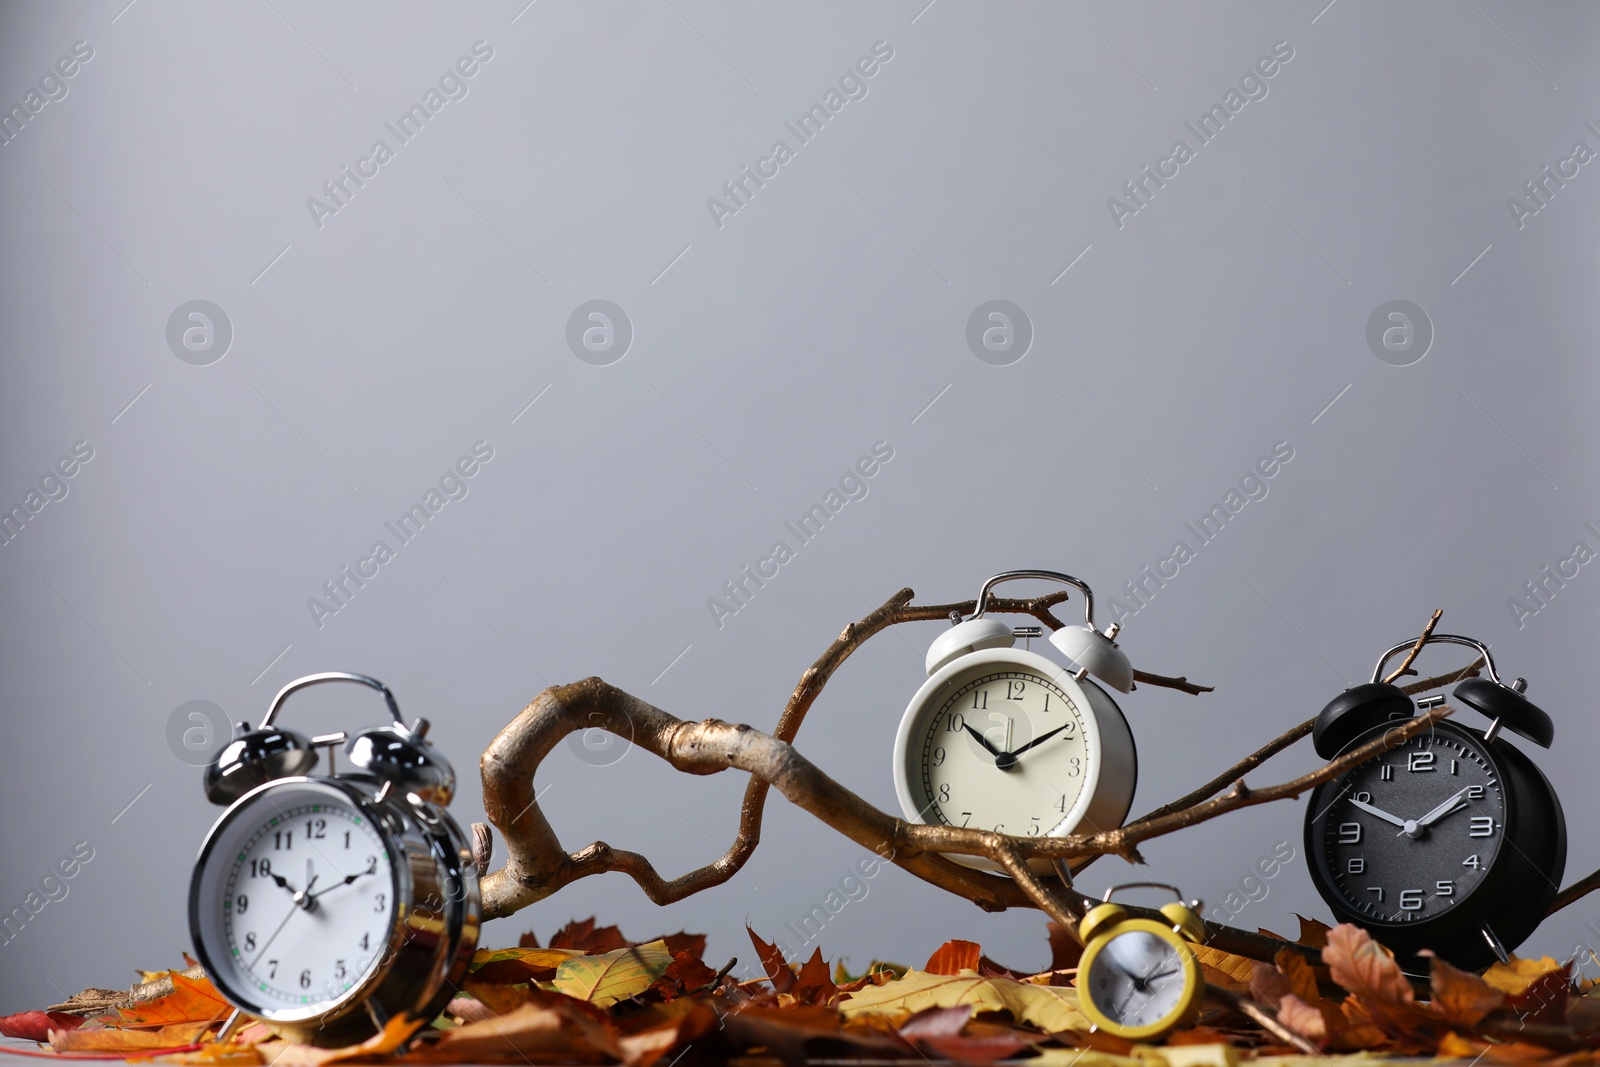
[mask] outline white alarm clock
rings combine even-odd
[[[427,1023],[440,1012],[466,975],[481,923],[478,877],[465,836],[445,810],[454,788],[454,771],[426,740],[426,719],[407,727],[387,686],[364,675],[331,672],[299,678],[278,693],[259,728],[243,725],[205,775],[208,798],[228,807],[206,837],[195,866],[189,897],[189,922],[196,954],[218,991],[237,1009],[223,1034],[255,1017],[292,1041],[339,1047],[366,1039],[399,1015]],[[286,696],[308,686],[331,681],[357,682],[382,691],[394,721],[391,725],[310,738],[272,724]],[[334,774],[332,745],[343,743],[350,769]],[[329,774],[312,775],[321,745],[329,746]]]
[[[1136,785],[1137,759],[1133,735],[1116,703],[1090,676],[1123,693],[1132,690],[1132,665],[1114,642],[1115,624],[1102,633],[1093,627],[1093,592],[1079,579],[1054,571],[1020,570],[994,575],[981,588],[972,618],[959,619],[933,642],[925,660],[929,677],[908,704],[896,737],[892,766],[897,794],[906,818],[914,822],[985,830],[1020,836],[1058,836],[1117,828],[1127,816]],[[1077,588],[1084,598],[1085,624],[1065,626],[1051,634],[1048,641],[1068,660],[1065,666],[1041,654],[1016,648],[1012,626],[985,616],[990,590],[1001,582],[1024,578],[1054,580]],[[998,869],[990,860],[954,854],[951,858],[968,866]],[[1044,873],[1052,869],[1048,860],[1037,859],[1030,865]]]

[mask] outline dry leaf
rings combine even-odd
[[[528,1003],[505,1015],[445,1031],[436,1043],[411,1050],[405,1062],[452,1064],[483,1062],[543,1062],[594,1063],[607,1059],[624,1059],[611,1028],[582,1011],[582,1004],[560,995],[546,995],[538,1002]]]
[[[1228,989],[1242,993],[1248,991],[1252,968],[1255,961],[1201,945],[1190,946],[1207,979]]]
[[[1329,1034],[1327,1022],[1320,1010],[1307,1003],[1293,992],[1282,997],[1277,1010],[1278,1020],[1320,1048],[1325,1047]]]
[[[99,1052],[147,1054],[155,1050],[176,1051],[190,1049],[207,1030],[209,1024],[179,1023],[150,1029],[128,1029],[85,1027],[69,1031],[53,1030],[49,1036],[49,1044],[56,1052]]]
[[[775,946],[764,941],[747,926],[747,931],[758,956],[775,991],[781,994],[792,991],[794,984],[794,974],[782,954]]]
[[[177,1023],[214,1022],[227,1018],[234,1009],[219,994],[208,978],[190,978],[179,972],[174,972],[170,975],[174,988],[171,994],[118,1010],[119,1025],[125,1027],[158,1026]]]
[[[1364,929],[1348,924],[1340,924],[1329,931],[1326,946],[1321,953],[1334,981],[1354,995],[1374,1004],[1389,1007],[1409,1008],[1415,1001],[1412,988],[1389,950],[1374,940]]]
[[[560,965],[553,983],[557,990],[575,998],[606,1007],[647,990],[673,961],[663,939],[646,944],[629,947],[598,955],[569,957]]]
[[[928,973],[944,975],[957,975],[963,970],[978,971],[981,954],[981,948],[976,942],[954,939],[944,943],[929,959],[923,970]]]
[[[1046,926],[1051,955],[1051,960],[1048,970],[1058,971],[1077,967],[1084,948],[1071,931],[1052,920]]]
[[[1431,963],[1429,1010],[1448,1024],[1469,1028],[1477,1026],[1486,1015],[1506,1005],[1506,995],[1477,976],[1460,970],[1443,960],[1435,957]],[[1425,955],[1434,955],[1425,951]]]
[[[1089,1020],[1078,1010],[1077,990],[1029,984],[1006,978],[984,978],[973,972],[948,977],[913,970],[900,979],[850,994],[839,1006],[848,1019],[870,1012],[880,1012],[893,1017],[910,1014],[928,1008],[970,1005],[975,1012],[1008,1011],[1016,1021],[1033,1026],[1048,1033],[1089,1028]]]
[[[571,921],[551,938],[549,947],[560,949],[574,949],[587,954],[601,954],[632,946],[634,943],[627,940],[616,926],[595,928],[595,917],[580,921]]]
[[[1520,995],[1539,977],[1562,966],[1550,957],[1530,959],[1513,956],[1508,964],[1494,963],[1482,976],[1486,983],[1510,996]]]
[[[828,1005],[840,998],[840,991],[829,977],[829,968],[822,958],[819,946],[800,969],[790,992],[801,1002]]]
[[[49,1030],[73,1030],[83,1025],[85,1020],[80,1016],[57,1012],[29,1011],[0,1018],[0,1035],[8,1037],[40,1042],[49,1041]]]

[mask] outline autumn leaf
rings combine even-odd
[[[1539,977],[1562,967],[1555,960],[1547,956],[1539,959],[1530,959],[1513,956],[1509,963],[1495,963],[1482,976],[1486,983],[1510,996],[1516,996],[1522,993]]]
[[[147,1054],[159,1050],[177,1051],[194,1045],[207,1030],[209,1024],[189,1022],[144,1029],[91,1028],[85,1027],[72,1030],[51,1030],[49,1042],[55,1052],[101,1052],[131,1054]]]
[[[1469,1028],[1477,1026],[1488,1014],[1504,1006],[1507,999],[1504,993],[1494,988],[1476,975],[1459,970],[1444,960],[1434,957],[1431,963],[1430,985],[1431,999],[1427,1009],[1450,1025]],[[1424,955],[1433,956],[1432,951],[1424,950]]]
[[[561,993],[605,1007],[643,992],[650,987],[673,961],[663,939],[645,944],[624,948],[598,955],[570,957],[560,964],[553,984]]]
[[[169,1024],[220,1021],[232,1013],[233,1009],[219,994],[208,978],[191,978],[180,972],[173,972],[170,976],[174,986],[172,994],[125,1008],[118,1009],[119,1025],[125,1027],[160,1026]]]
[[[963,970],[977,972],[981,955],[981,948],[976,942],[954,939],[945,942],[929,959],[923,970],[929,973],[943,975],[957,975]]]
[[[1191,949],[1207,980],[1236,992],[1247,992],[1250,981],[1251,972],[1254,962],[1248,958],[1227,953],[1220,950],[1201,945],[1192,945]]]
[[[580,950],[549,948],[510,948],[495,950],[477,950],[469,966],[469,973],[480,982],[511,984],[532,981],[548,981],[554,977],[560,965],[568,959],[584,955]]]
[[[1565,965],[1536,976],[1523,991],[1510,997],[1509,1006],[1517,1015],[1520,1025],[1541,1024],[1564,1024],[1567,1005],[1570,994],[1570,973]]]
[[[58,1012],[28,1011],[0,1018],[0,1035],[8,1037],[40,1042],[49,1041],[49,1030],[73,1030],[84,1024],[85,1020],[79,1016]]]
[[[1374,940],[1365,930],[1350,924],[1340,924],[1328,932],[1327,944],[1322,951],[1323,959],[1336,983],[1349,992],[1373,1004],[1388,1007],[1409,1008],[1414,1002],[1414,991],[1389,950]]]
[[[624,937],[617,926],[595,927],[595,917],[580,921],[571,921],[551,938],[549,948],[572,949],[588,954],[601,954],[629,947],[635,944]]]
[[[1283,996],[1278,1006],[1277,1011],[1279,1021],[1321,1048],[1325,1047],[1329,1034],[1327,1023],[1322,1012],[1309,1004],[1292,992]]]
[[[812,956],[801,966],[790,991],[800,1002],[828,1005],[840,998],[840,991],[830,978],[828,964],[823,960],[820,948],[815,949]]]
[[[623,1059],[615,1034],[608,1023],[590,1014],[590,1006],[561,995],[547,994],[505,1015],[445,1031],[436,1043],[415,1047],[406,1055],[406,1063],[461,1064],[479,1062],[547,1062],[590,1063]]]
[[[794,985],[794,974],[780,951],[774,945],[764,941],[747,925],[747,932],[758,956],[775,991],[779,993],[791,992]]]
[[[1084,947],[1067,928],[1053,921],[1049,921],[1046,925],[1048,941],[1051,952],[1051,960],[1048,970],[1059,971],[1077,967]]]
[[[697,956],[687,951],[676,952],[671,963],[651,987],[663,1000],[670,1000],[709,986],[718,975]]]
[[[838,1005],[848,1019],[870,1012],[884,1013],[892,1016],[907,1015],[932,1007],[951,1007],[970,1005],[975,1012],[1006,1011],[1017,1021],[1050,1033],[1089,1028],[1089,1020],[1078,1010],[1077,990],[1029,984],[1000,977],[985,978],[971,972],[953,977],[912,970],[900,979],[852,993]]]

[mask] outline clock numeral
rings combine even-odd
[[[950,784],[944,783],[938,787],[938,800],[942,805],[950,802],[951,797]]]
[[[276,971],[279,963],[278,959],[271,959],[267,961],[269,972],[269,979],[275,979],[276,975]]]
[[[1408,753],[1408,772],[1414,773],[1425,772],[1433,772],[1435,768],[1435,755],[1430,749]]]
[[[1048,713],[1050,710],[1050,693],[1046,690],[1044,702],[1043,712]]]
[[[302,989],[310,988],[312,982],[310,969],[306,969],[301,972],[299,979],[299,984]]]
[[[1471,800],[1478,800],[1483,799],[1485,792],[1484,786],[1478,785],[1469,787],[1466,795],[1466,799]]]
[[[1409,889],[1400,891],[1398,902],[1399,908],[1404,911],[1419,911],[1423,909],[1424,895],[1421,889]]]
[[[1440,897],[1453,897],[1455,886],[1453,880],[1440,880],[1436,882],[1436,895]]]
[[[322,818],[316,818],[314,819],[309,819],[306,824],[306,835],[307,839],[325,839],[326,835],[326,820]]]
[[[370,934],[364,933],[360,942],[360,946],[363,951],[370,951]]]
[[[1365,863],[1364,858],[1357,857],[1349,859],[1347,863],[1347,874],[1363,874],[1365,870]]]
[[[956,733],[960,733],[965,729],[964,717],[959,713],[953,713],[950,717],[947,723],[947,732]]]
[[[1384,891],[1382,887],[1371,886],[1366,887],[1366,891],[1377,895],[1377,901],[1381,903],[1384,898]]]
[[[374,912],[381,913],[386,909],[386,895],[382,893],[375,894],[375,901]]]
[[[1458,773],[1458,761],[1453,758],[1450,762],[1450,774],[1455,777]]]
[[[1067,795],[1063,793],[1057,805],[1058,810],[1064,813],[1068,810],[1068,800]]]
[[[993,832],[999,833],[1003,831],[1004,823],[998,823],[993,827]]]
[[[345,961],[342,959],[338,959],[335,964],[334,975],[336,979],[343,979],[347,973]]]
[[[1007,680],[1007,700],[1019,701],[1023,700],[1023,693],[1026,687],[1026,683],[1021,681],[1015,681]]]
[[[1393,765],[1384,765],[1381,769],[1380,776],[1381,780],[1385,781],[1389,781],[1393,780]]]
[[[1495,828],[1495,824],[1492,816],[1475,816],[1470,819],[1469,837],[1488,837],[1493,835]]]
[[[1362,828],[1359,822],[1348,822],[1339,824],[1339,844],[1360,844],[1362,837]]]
[[[246,934],[244,942],[244,947],[246,951],[254,951],[256,944],[256,938],[255,933],[251,932]]]
[[[1071,757],[1068,761],[1068,777],[1075,777],[1081,776],[1082,770],[1081,765],[1081,761],[1079,757]]]
[[[987,705],[988,689],[975,690],[973,694],[973,701],[972,706],[973,710],[987,710]]]
[[[247,895],[243,894],[239,894],[235,899],[235,913],[242,915],[248,910],[249,902]]]
[[[1372,803],[1372,795],[1370,792],[1363,791],[1355,793],[1353,800],[1363,803]]]
[[[1040,818],[1034,815],[1031,819],[1031,825],[1029,829],[1029,836],[1039,836],[1042,832],[1042,828],[1040,822]]]
[[[275,831],[273,835],[274,845],[274,850],[292,850],[293,830],[287,830],[285,831]]]
[[[272,873],[270,859],[263,858],[250,860],[250,877],[270,877]]]
[[[946,750],[942,747],[935,747],[933,754],[934,766],[942,766],[946,759]]]
[[[1474,854],[1464,859],[1460,865],[1474,869],[1481,869],[1481,862],[1478,855]]]
[[[969,811],[960,813],[963,815],[963,820],[962,827],[966,828],[970,826],[970,820],[973,813]]]
[[[344,848],[349,849],[351,845],[351,834],[348,830],[344,832]]]

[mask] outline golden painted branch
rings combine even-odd
[[[1133,826],[1094,834],[1052,838],[1028,838],[954,827],[912,824],[881,812],[822,772],[788,743],[751,727],[710,719],[697,723],[686,722],[596,678],[544,690],[489,746],[481,761],[486,812],[507,840],[507,864],[483,880],[483,917],[506,916],[584,877],[613,870],[630,875],[653,902],[665,904],[725,881],[743,863],[728,856],[670,881],[662,877],[646,857],[598,842],[566,855],[537,803],[532,780],[541,761],[573,730],[598,728],[622,736],[688,774],[713,774],[732,767],[775,786],[788,800],[853,840],[929,882],[993,910],[1029,904],[1068,918],[1082,907],[1081,895],[1060,911],[1034,877],[1015,878],[1030,859],[1071,859],[1109,853],[1137,858],[1137,843],[1246,807],[1298,794],[1429,728],[1449,710],[1438,708],[1306,775],[1267,789],[1251,790],[1241,781],[1222,797]],[[967,869],[947,858],[948,853],[986,857],[1012,871],[1012,880]]]
[[[1412,664],[1434,629],[1442,615],[1442,609],[1435,609],[1419,637],[1411,648],[1402,662],[1393,672],[1383,678],[1383,682],[1391,684],[1409,672]]]

